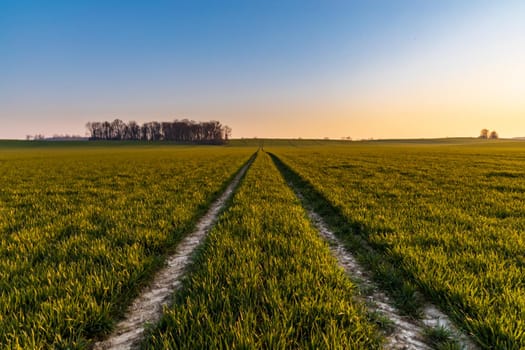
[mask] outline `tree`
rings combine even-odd
[[[128,127],[131,141],[132,140],[140,140],[141,128],[139,124],[138,125],[135,121],[131,121],[128,123]]]
[[[103,138],[103,132],[102,123],[98,122],[91,122],[86,124],[86,128],[87,128],[90,135],[89,139],[92,140],[99,140]]]
[[[107,121],[106,121],[101,124],[103,134],[102,139],[107,140],[111,139],[111,123]]]
[[[151,140],[154,141],[160,141],[162,138],[162,130],[161,123],[157,122],[152,122],[148,124],[150,124]]]
[[[481,139],[487,139],[489,134],[489,130],[487,129],[482,129],[480,133],[479,139],[480,138]]]
[[[141,140],[149,141],[152,140],[152,134],[151,127],[151,123],[144,123],[141,127]]]
[[[492,139],[498,139],[499,137],[497,132],[495,131],[491,131],[493,132],[490,132],[489,138]]]
[[[160,123],[155,121],[145,123],[141,125],[133,121],[126,123],[119,119],[116,119],[112,122],[90,122],[85,125],[90,135],[90,140],[132,140],[161,141],[161,140],[190,143],[222,144],[228,141],[231,134],[231,128],[222,125],[219,121],[199,122],[191,121],[186,119]]]
[[[126,124],[121,120],[117,118],[110,125],[110,139],[113,140],[122,140],[125,133],[125,128]]]
[[[224,126],[224,140],[227,141],[228,141],[231,136],[232,130],[229,126]]]

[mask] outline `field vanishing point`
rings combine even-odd
[[[98,348],[187,349],[424,349],[525,349],[525,141],[447,139],[431,140],[360,142],[289,140],[233,140],[226,146],[187,146],[164,143],[130,142],[0,142],[0,349],[89,349]],[[126,346],[115,345],[119,327],[133,316],[137,321],[126,330],[140,335]],[[142,320],[141,311],[149,308],[158,314],[149,321]],[[131,307],[143,299],[142,309]],[[174,265],[180,275],[169,275]]]

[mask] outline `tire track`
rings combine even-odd
[[[168,257],[164,268],[157,272],[152,282],[133,302],[126,313],[125,318],[118,323],[114,331],[105,340],[95,343],[93,347],[94,350],[119,349],[134,349],[138,348],[143,337],[146,325],[155,323],[160,320],[164,306],[169,306],[172,294],[181,286],[181,279],[191,262],[192,254],[204,239],[211,228],[215,223],[220,212],[224,207],[227,201],[231,196],[249,167],[255,159],[255,154],[248,161],[239,171],[218,199],[214,201],[207,212],[197,223],[194,231],[181,240],[172,256]]]
[[[429,345],[425,343],[424,331],[426,327],[436,328],[441,327],[450,331],[463,349],[480,349],[468,337],[457,329],[449,318],[443,313],[433,304],[427,303],[423,309],[423,316],[420,321],[401,315],[397,309],[393,306],[388,296],[384,293],[372,282],[371,277],[350,252],[348,252],[342,243],[327,226],[321,217],[316,213],[309,209],[307,209],[308,216],[321,235],[329,244],[331,251],[347,274],[355,278],[360,286],[362,290],[370,291],[365,296],[367,307],[373,312],[377,312],[386,317],[393,322],[393,329],[392,333],[386,336],[387,342],[385,348],[390,349],[404,349],[408,350],[427,349],[432,349]],[[294,189],[298,196],[303,200],[300,194]]]
[[[372,281],[370,276],[357,261],[351,253],[346,250],[342,243],[327,226],[319,215],[311,210],[307,210],[309,216],[312,222],[324,239],[329,243],[330,249],[339,262],[339,265],[345,270],[347,274],[354,277],[357,281],[361,290],[368,290],[372,292],[365,296],[368,308],[373,312],[378,312],[392,321],[394,325],[393,332],[386,337],[387,341],[386,348],[391,349],[431,349],[431,347],[425,343],[424,331],[425,327],[442,327],[450,331],[463,349],[479,349],[468,337],[460,332],[454,325],[447,315],[438,310],[436,306],[427,302],[423,310],[423,316],[420,321],[401,315],[397,309],[393,306],[388,296],[381,292]]]
[[[434,305],[430,303],[425,304],[422,311],[423,317],[419,320],[402,315],[393,304],[389,297],[373,282],[370,273],[362,267],[353,255],[346,249],[344,245],[329,228],[320,215],[310,208],[299,190],[292,181],[287,181],[290,187],[301,201],[311,221],[320,234],[327,242],[332,253],[337,259],[339,264],[352,279],[358,284],[367,307],[372,313],[376,312],[393,322],[393,331],[386,335],[385,349],[422,350],[433,349],[425,341],[425,329],[432,328],[443,328],[449,331],[462,349],[475,350],[480,349],[468,336],[460,331],[447,316]],[[270,153],[277,167],[282,172],[285,165],[274,155]]]

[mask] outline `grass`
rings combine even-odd
[[[307,203],[320,213],[364,265],[371,269],[376,280],[404,313],[418,318],[422,302],[421,295],[439,305],[484,349],[519,349],[525,347],[525,241],[522,236],[525,229],[525,142],[446,139],[438,140],[396,140],[360,142],[305,140],[234,140],[224,147],[140,143],[82,142],[0,142],[0,332],[0,344],[6,348],[89,348],[94,340],[107,334],[128,304],[181,239],[259,145],[276,155],[272,158],[261,152],[199,253],[188,276],[160,324],[152,327],[144,348],[376,348],[381,346],[380,328],[390,328],[388,320],[369,314],[355,301],[354,288],[308,220],[302,205],[287,185],[288,180],[301,189]],[[455,349],[459,346],[441,329],[428,329],[427,342],[440,349]]]
[[[233,175],[249,157],[254,149],[136,145],[109,146],[63,143],[38,147],[35,143],[25,149],[9,143],[0,155],[0,241],[0,343],[4,348],[21,349],[52,348],[88,348],[93,339],[107,333],[128,303],[161,264],[166,253],[192,228],[194,223]]]
[[[424,334],[429,345],[438,350],[462,350],[461,345],[454,339],[454,335],[450,330],[446,328],[441,326],[435,327],[429,327],[425,328]]]
[[[361,250],[380,279],[385,275],[388,289],[406,296],[405,301],[410,302],[418,289],[438,304],[470,334],[481,347],[495,349],[519,349],[525,347],[525,298],[524,289],[525,271],[523,230],[525,226],[525,204],[522,197],[525,192],[525,143],[502,141],[478,143],[414,145],[387,143],[297,147],[280,147],[268,148],[308,186],[318,195],[319,205],[327,207],[324,214],[334,216],[340,234],[358,249],[357,241],[362,240],[372,248],[368,254]]]
[[[354,287],[310,223],[303,208],[267,155],[261,151],[240,186],[229,207],[219,219],[196,258],[192,270],[185,280],[183,289],[175,295],[173,306],[166,310],[161,322],[150,331],[148,339],[142,344],[145,349],[209,348],[214,349],[241,348],[265,348],[270,349],[301,348],[348,349],[379,348],[380,340],[376,327],[368,321],[366,313],[362,306],[354,301]]]
[[[404,314],[416,318],[420,318],[422,314],[423,301],[417,294],[413,283],[407,280],[407,275],[401,270],[397,268],[395,262],[384,259],[384,255],[380,252],[375,250],[360,236],[352,233],[364,231],[364,227],[355,223],[350,224],[345,219],[342,213],[322,196],[316,189],[303,179],[293,170],[285,164],[275,155],[270,153],[273,160],[288,182],[299,189],[304,199],[304,205],[311,207],[315,212],[320,213],[336,235],[342,239],[347,249],[353,253],[363,265],[373,272],[372,277],[377,284],[392,297],[394,305]]]

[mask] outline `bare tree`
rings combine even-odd
[[[484,129],[481,130],[479,137],[481,139],[487,139],[489,135],[489,130],[484,128]]]
[[[151,122],[150,124],[151,136],[151,140],[156,141],[160,141],[162,138],[162,130],[161,123],[157,122]]]
[[[147,141],[148,141],[152,140],[152,136],[151,123],[144,123],[141,127],[141,139]]]
[[[232,130],[229,126],[225,125],[227,126],[224,126],[224,140],[227,142],[231,136]]]
[[[112,122],[110,128],[111,130],[110,135],[111,133],[110,139],[113,140],[122,140],[125,132],[125,126],[126,124],[121,120],[117,118]]]
[[[131,141],[132,140],[139,140],[140,138],[140,129],[141,131],[140,125],[139,125],[134,121],[130,121],[128,124],[129,132]]]
[[[90,122],[85,125],[87,129],[91,140],[134,140],[157,141],[163,140],[190,143],[221,144],[227,142],[231,134],[231,128],[227,126],[223,126],[219,121],[199,122],[192,121],[185,119],[180,121],[176,120],[172,122],[148,122],[140,125],[133,121],[126,123],[119,119],[116,119],[112,122]]]

